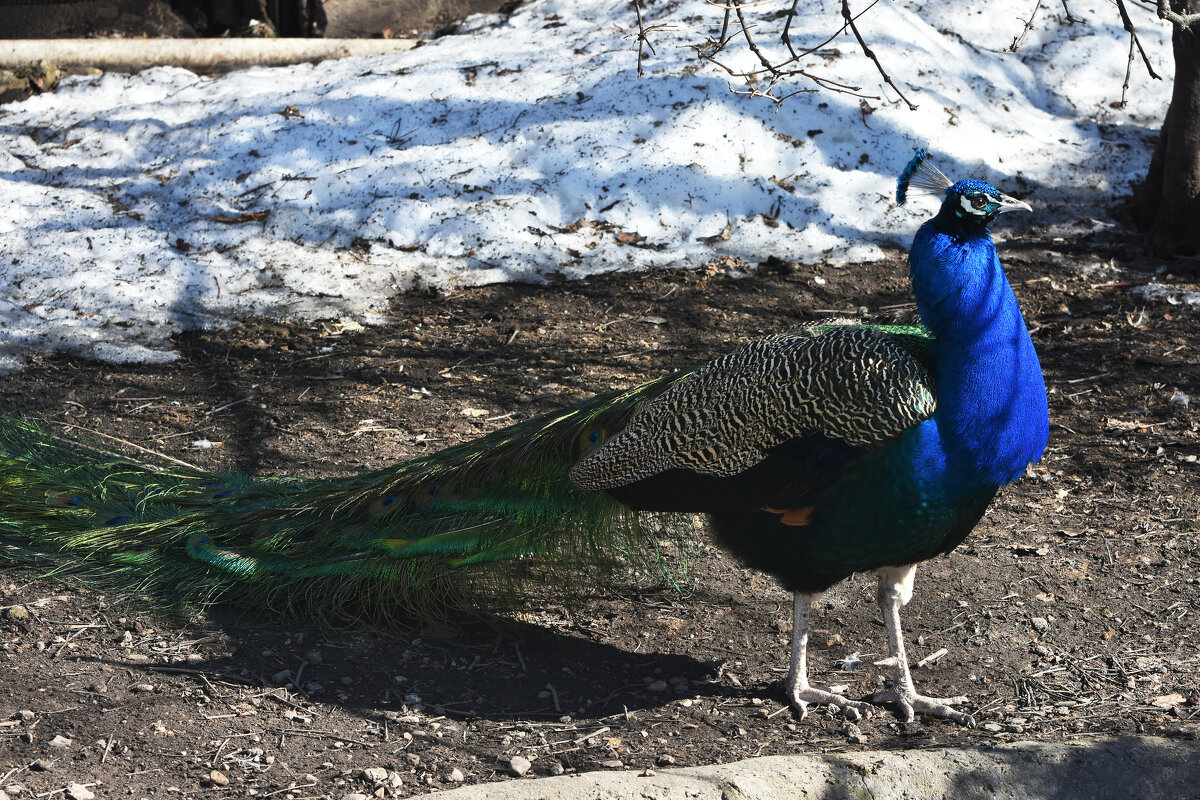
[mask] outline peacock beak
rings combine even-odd
[[[1028,203],[1014,198],[1010,196],[1001,194],[999,198],[1000,202],[1000,206],[997,213],[1002,213],[1020,210],[1028,211],[1032,211],[1032,207]]]

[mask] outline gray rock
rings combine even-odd
[[[592,798],[637,798],[641,800],[723,800],[770,800],[797,796],[795,787],[827,787],[829,797],[870,797],[881,800],[921,797],[1053,797],[1057,800],[1093,800],[1098,797],[1129,797],[1141,800],[1168,800],[1193,796],[1200,781],[1200,743],[1153,737],[1125,737],[1083,742],[1061,743],[1025,742],[978,747],[760,757],[730,764],[669,770],[644,776],[632,771],[600,771],[587,774],[468,786],[437,793],[438,800],[588,800]]]
[[[386,781],[388,777],[388,771],[380,767],[370,767],[362,770],[361,774],[363,778],[376,784],[380,784]]]
[[[67,786],[64,793],[71,800],[95,800],[96,795],[85,786],[71,781]]]

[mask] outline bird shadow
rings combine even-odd
[[[302,621],[281,627],[278,618],[259,617],[220,605],[208,611],[191,637],[223,639],[226,651],[180,665],[98,656],[80,658],[133,672],[193,675],[200,682],[218,681],[271,690],[295,705],[316,702],[366,716],[421,713],[441,717],[513,722],[596,721],[645,709],[659,709],[678,700],[747,701],[751,698],[782,693],[781,684],[741,685],[722,678],[722,662],[641,644],[631,649],[578,626],[557,626],[496,616],[453,622],[412,621],[412,631],[357,626],[353,629],[317,628]],[[119,692],[109,696],[107,702],[123,702]]]

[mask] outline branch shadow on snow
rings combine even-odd
[[[173,119],[170,106],[147,105],[146,114],[130,119],[89,119],[62,131],[44,133],[42,146],[78,147],[102,134],[131,134],[137,168],[76,164],[11,173],[10,180],[79,187],[94,194],[98,216],[78,263],[120,263],[116,281],[88,283],[77,306],[88,317],[53,321],[60,342],[49,347],[83,353],[91,343],[72,341],[74,325],[117,347],[160,341],[164,332],[219,326],[256,316],[361,317],[364,307],[382,308],[390,295],[415,284],[505,279],[540,282],[548,272],[694,265],[707,258],[732,255],[755,263],[771,256],[792,257],[791,228],[806,228],[847,244],[899,240],[829,206],[840,187],[817,184],[809,193],[801,176],[808,164],[836,165],[848,175],[867,169],[880,193],[862,202],[889,203],[893,178],[910,154],[910,133],[891,115],[862,116],[857,97],[836,94],[798,95],[780,112],[729,93],[725,81],[713,76],[651,77],[632,84],[583,73],[570,91],[526,101],[471,93],[371,105],[366,100],[398,79],[388,70],[367,70],[349,98],[341,86],[331,86],[305,117],[262,112],[280,102],[274,93],[247,98],[199,122]],[[778,146],[759,154],[680,143],[720,113],[764,131]],[[980,176],[1037,203],[1039,194],[1062,194],[1052,187],[941,158],[938,162],[951,177]],[[738,230],[762,225],[764,216],[781,226],[754,239],[698,245],[697,238],[718,235],[727,220]],[[695,221],[680,242],[659,234],[655,216],[671,219],[684,213]],[[1111,191],[1101,186],[1072,188],[1071,205],[1103,207]],[[30,242],[76,223],[47,212],[30,230]],[[140,318],[146,293],[155,294],[161,323]],[[154,159],[150,143],[165,138],[177,145],[171,157]],[[34,329],[46,323],[24,310],[10,327]],[[1094,154],[1081,147],[1080,164],[1099,163],[1107,152],[1100,145]],[[924,103],[953,103],[930,85],[923,90]],[[644,235],[646,241],[619,247],[613,240],[619,233]],[[628,122],[628,141],[605,130]],[[581,222],[601,222],[609,228],[570,229]],[[852,137],[820,132],[825,129],[859,131]],[[567,137],[582,143],[574,149],[560,147]],[[693,146],[691,163],[676,150]],[[23,133],[12,126],[0,126],[5,134]],[[771,171],[752,166],[770,160]],[[441,153],[459,154],[442,164]]]

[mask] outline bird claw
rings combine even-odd
[[[840,709],[853,708],[865,714],[874,709],[870,703],[849,699],[835,692],[808,687],[803,689],[792,690],[790,704],[797,713],[801,721],[807,717],[807,704],[835,706]]]
[[[935,698],[927,697],[911,692],[904,692],[894,689],[878,692],[868,698],[871,703],[877,705],[891,704],[898,707],[897,716],[901,721],[907,723],[913,721],[917,713],[936,718],[948,720],[967,727],[975,727],[976,722],[973,716],[950,708],[951,705],[968,702],[968,698],[963,696],[947,698]]]

